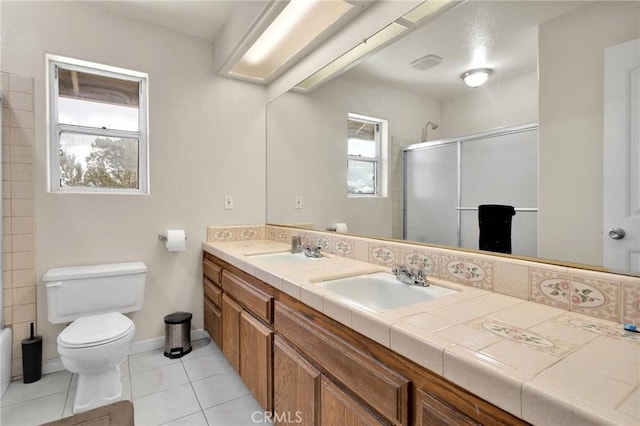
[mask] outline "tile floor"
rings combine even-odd
[[[139,426],[166,425],[219,425],[223,426],[260,424],[264,417],[262,410],[217,346],[208,339],[192,342],[193,352],[179,359],[171,359],[164,357],[162,349],[131,355],[121,365],[123,388],[123,399],[130,399],[134,405],[135,424]],[[77,377],[66,370],[43,376],[37,383],[25,384],[21,381],[12,382],[0,403],[0,424],[4,426],[18,425],[22,426],[37,425],[71,415]]]

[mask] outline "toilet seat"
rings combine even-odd
[[[108,313],[78,318],[74,321],[60,333],[57,339],[58,345],[69,348],[83,348],[102,345],[118,340],[133,332],[135,328],[133,323],[130,319],[118,312]]]

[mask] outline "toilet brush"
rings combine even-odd
[[[41,378],[42,366],[42,336],[34,336],[34,323],[30,322],[30,338],[22,340],[22,353],[23,375],[23,383],[32,383],[37,381]]]

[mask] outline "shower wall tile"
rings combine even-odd
[[[12,354],[12,374],[14,380],[22,375],[22,361],[20,357],[19,342],[28,336],[29,324],[36,321],[36,290],[34,224],[34,173],[35,118],[34,113],[33,78],[2,72],[0,86],[5,96],[3,104],[2,141],[3,183],[3,246],[5,298],[4,321],[13,330],[14,350]]]

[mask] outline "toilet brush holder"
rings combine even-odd
[[[42,336],[34,336],[34,323],[30,323],[30,338],[22,340],[22,353],[23,375],[23,383],[32,383],[40,380],[42,371]]]

